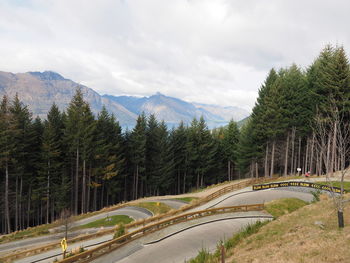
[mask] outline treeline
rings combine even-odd
[[[26,106],[16,96],[12,101],[4,95],[0,107],[0,181],[2,186],[1,197],[1,233],[7,233],[28,227],[51,222],[59,218],[62,211],[68,209],[73,215],[97,210],[109,205],[146,196],[184,193],[192,189],[234,178],[239,176],[236,168],[237,158],[236,152],[239,134],[236,123],[231,121],[229,126],[210,132],[203,118],[194,120],[188,127],[182,123],[176,128],[169,130],[164,122],[159,122],[153,114],[147,118],[144,114],[138,117],[136,125],[132,130],[123,132],[116,118],[104,109],[96,116],[91,112],[89,104],[84,101],[82,92],[78,89],[65,112],[61,112],[56,105],[52,106],[45,120],[37,118],[33,120],[32,115]]]
[[[340,141],[348,132],[345,128],[349,122],[350,99],[350,83],[349,62],[343,47],[327,45],[315,60],[305,71],[294,65],[288,68],[283,68],[277,71],[272,69],[269,73],[264,83],[260,89],[258,98],[249,121],[241,130],[239,149],[239,165],[242,171],[248,172],[253,176],[271,176],[275,174],[284,175],[297,173],[297,168],[301,168],[301,173],[321,174],[334,172],[349,164],[348,156],[342,166],[340,148],[345,149],[344,144],[349,145],[347,140]]]
[[[65,208],[75,214],[93,211],[109,205],[146,196],[183,193],[207,185],[237,178],[295,174],[300,167],[301,173],[322,174],[340,170],[349,165],[350,141],[350,104],[350,81],[349,62],[343,47],[333,47],[328,44],[305,71],[295,65],[277,70],[272,68],[260,89],[258,98],[248,122],[239,130],[233,121],[226,127],[210,131],[203,118],[193,120],[189,126],[182,123],[177,127],[169,130],[164,122],[160,122],[153,116],[139,115],[135,128],[123,132],[116,118],[104,109],[95,117],[79,88],[64,113],[53,105],[45,120],[33,119],[27,107],[20,102],[17,96],[11,101],[5,96],[0,104],[0,182],[3,187],[1,194],[1,234],[40,224],[54,221]]]

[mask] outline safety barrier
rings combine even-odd
[[[341,193],[341,188],[324,185],[315,183],[307,182],[295,181],[297,182],[283,182],[271,183],[267,184],[253,185],[252,189],[255,191],[259,190],[263,190],[272,188],[289,187],[304,187],[331,192],[337,193]],[[345,190],[342,191],[345,192]]]
[[[236,212],[247,211],[259,211],[264,209],[264,204],[255,204],[251,205],[246,205],[215,208],[197,211],[184,214],[160,221],[156,223],[146,226],[122,236],[105,243],[97,247],[73,256],[60,261],[58,261],[64,263],[77,262],[88,262],[112,251],[134,240],[144,236],[148,234],[159,230],[172,225],[212,215],[219,214]]]

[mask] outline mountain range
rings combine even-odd
[[[84,95],[84,99],[90,104],[92,111],[96,114],[101,110],[104,105],[109,112],[114,114],[122,126],[132,128],[135,124],[137,116],[143,112],[147,115],[154,114],[158,120],[164,120],[169,127],[176,125],[182,120],[186,124],[191,122],[194,117],[198,118],[202,115],[210,128],[226,125],[230,119],[238,121],[249,116],[249,112],[238,107],[225,107],[221,106],[187,102],[177,98],[167,96],[160,93],[147,97],[100,95],[92,89],[65,78],[59,74],[51,71],[37,72],[18,73],[0,72],[0,96],[6,95],[11,98],[18,94],[20,100],[27,105],[34,115],[45,118],[48,111],[54,102],[62,111],[66,108],[74,94],[77,87],[80,87]]]

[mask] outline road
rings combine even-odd
[[[146,239],[137,240],[124,247],[102,257],[94,261],[99,263],[120,262],[126,263],[141,262],[145,263],[150,262],[184,262],[184,260],[189,259],[197,255],[199,251],[202,247],[211,251],[216,248],[217,242],[231,236],[235,233],[239,232],[241,228],[260,219],[252,217],[265,215],[256,211],[254,215],[251,211],[245,215],[252,218],[227,218],[224,220],[209,222],[203,225],[203,220],[213,221],[213,217],[209,218],[204,218],[197,222],[194,219],[191,224],[199,224],[188,229],[188,222],[174,225],[179,232],[175,231],[167,238],[159,237],[154,240],[164,239],[155,243]],[[223,196],[198,208],[200,210],[212,207],[219,207],[266,202],[277,199],[291,197],[295,197],[307,201],[311,201],[313,197],[311,193],[305,193],[274,189],[258,191],[251,191],[251,187],[234,192]]]
[[[200,210],[215,207],[229,206],[254,203],[265,202],[275,199],[287,197],[296,197],[308,201],[312,201],[312,195],[305,193],[295,192],[283,190],[273,189],[256,192],[252,192],[250,187],[232,192],[199,207],[193,210]],[[124,214],[129,213],[135,220],[139,216],[143,218],[148,217],[150,212],[148,211],[142,211],[142,208],[128,207],[109,212],[105,212],[90,218],[84,219],[74,224],[84,224],[102,218],[106,217],[107,213],[110,216],[117,214]],[[39,245],[48,242],[46,238],[51,237],[46,235],[42,241],[38,240],[29,240],[17,241],[25,243],[18,243],[14,242],[7,244],[0,245],[0,251],[4,251],[5,247],[9,250],[11,245],[11,250],[13,250],[14,246],[23,248],[27,244],[32,244]],[[95,243],[110,240],[113,235],[106,235],[106,236],[97,238],[92,240],[79,242],[74,244],[74,247],[85,246]],[[160,201],[174,208],[179,207],[185,204],[184,202],[179,200],[159,199],[155,198],[142,201]],[[32,257],[22,261],[15,261],[18,262],[30,262],[30,260],[36,260],[49,255],[59,254],[60,250],[51,250],[51,251]],[[62,236],[56,237],[50,241],[59,240],[63,237]],[[97,231],[97,229],[93,229],[91,230],[84,230],[87,231]]]
[[[2,254],[30,248],[34,246],[38,246],[43,245],[57,241],[58,243],[63,237],[63,232],[54,234],[20,240],[8,243],[0,244],[0,254]],[[71,223],[69,227],[70,228],[80,225],[83,225],[96,220],[103,218],[107,216],[120,215],[127,215],[136,220],[147,218],[153,215],[150,211],[144,208],[130,206],[130,207],[121,208],[117,210],[103,213],[84,219]],[[101,228],[92,228],[90,229],[83,229],[69,232],[68,237],[71,238],[84,234],[89,234],[98,232]]]
[[[94,216],[76,221],[72,223],[71,222],[71,227],[74,227],[82,225],[101,219],[105,218],[109,216],[122,215],[126,215],[130,217],[135,220],[138,220],[147,218],[151,216],[153,216],[152,212],[147,209],[139,207],[133,206],[129,206],[122,208],[112,211],[100,213]]]
[[[249,224],[255,223],[258,220],[265,220],[267,219],[249,218],[237,218],[218,221],[200,225],[181,232],[175,235],[169,237],[159,242],[147,245],[138,244],[135,248],[132,254],[122,258],[120,258],[126,254],[122,254],[119,250],[106,256],[93,261],[101,263],[113,262],[130,263],[135,262],[149,263],[160,262],[164,263],[171,262],[183,262],[197,255],[200,249],[204,248],[210,251],[214,251],[219,241],[231,236],[238,231]]]

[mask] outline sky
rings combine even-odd
[[[100,0],[96,1],[78,0],[0,0],[0,71],[19,72],[52,70],[74,81],[92,88],[100,94],[145,96],[149,96],[158,92],[189,101],[227,106],[237,106],[250,110],[254,105],[260,87],[272,67],[276,68],[287,67],[294,63],[305,69],[315,58],[326,44],[343,45],[346,51],[350,51],[350,32],[348,26],[350,22],[350,2],[345,0],[309,0],[305,1],[285,0],[167,0]]]

